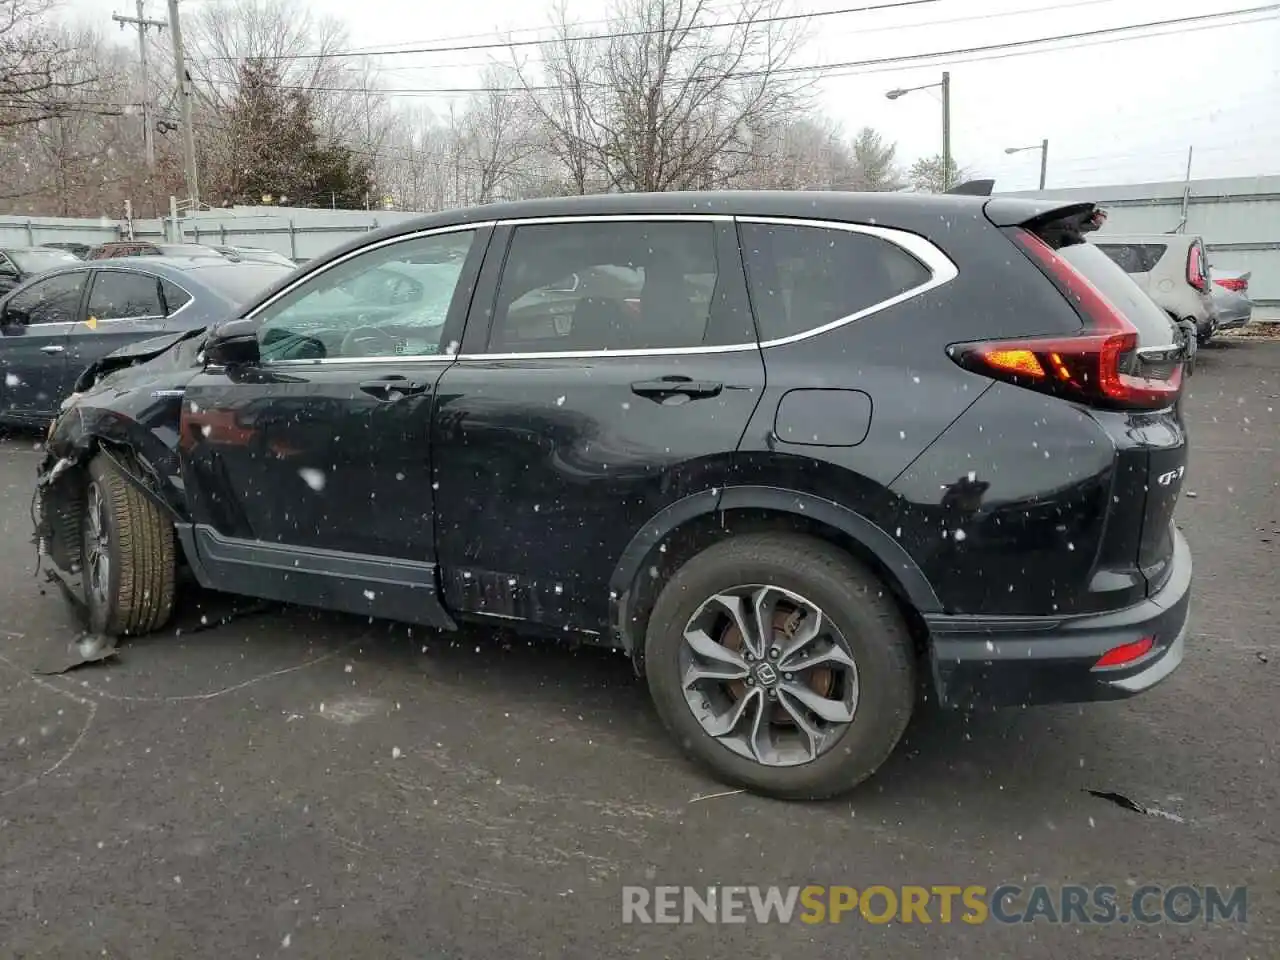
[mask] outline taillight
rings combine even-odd
[[[1188,252],[1187,267],[1187,280],[1190,285],[1202,292],[1208,291],[1208,282],[1204,267],[1202,250],[1198,244],[1193,244]]]
[[[1148,379],[1124,372],[1124,362],[1138,347],[1138,331],[1088,279],[1031,232],[1020,229],[1011,232],[1011,238],[1072,303],[1084,322],[1079,334],[953,344],[947,353],[963,368],[1040,392],[1096,406],[1126,409],[1158,409],[1174,404],[1181,389],[1182,366],[1177,366],[1169,380]]]
[[[1223,278],[1217,279],[1213,282],[1226,289],[1235,292],[1247,292],[1248,282],[1245,278]]]

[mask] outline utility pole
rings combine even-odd
[[[136,26],[138,33],[143,93],[142,104],[145,158],[148,171],[153,173],[155,166],[155,155],[154,132],[150,104],[150,93],[146,33],[149,28],[154,28],[158,31],[163,30],[168,24],[164,21],[154,20],[146,18],[144,8],[145,0],[136,0],[137,17],[127,17],[117,14],[112,14],[112,19],[118,22],[123,30],[128,23]]]
[[[1040,171],[1039,188],[1042,192],[1046,187],[1047,165],[1048,139],[1046,138],[1042,140],[1041,149],[1041,162]]]
[[[168,0],[178,99],[180,103],[185,175],[190,209],[199,211],[199,194],[198,175],[191,101],[192,92],[190,79],[186,69],[178,5],[178,0]]]
[[[941,86],[943,123],[943,171],[942,175],[943,193],[951,188],[951,165],[950,128],[951,124],[950,109],[950,74],[945,70],[942,74]]]

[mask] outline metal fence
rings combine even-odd
[[[312,259],[353,238],[386,225],[414,218],[420,214],[386,211],[358,211],[238,207],[171,219],[101,220],[0,216],[0,246],[35,245],[53,242],[77,242],[93,245],[129,237],[131,227],[133,238],[142,240],[197,243],[268,248],[293,259]]]

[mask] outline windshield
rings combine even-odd
[[[54,249],[45,250],[7,250],[8,255],[19,267],[24,273],[31,274],[38,273],[71,263],[77,263],[81,261],[69,251]]]
[[[1084,275],[1138,330],[1140,348],[1167,346],[1177,341],[1171,319],[1133,280],[1127,273],[1096,245],[1089,243],[1080,243],[1058,249],[1057,253]]]
[[[210,287],[238,304],[246,303],[282,277],[291,273],[293,268],[271,263],[242,263],[226,262],[193,268],[191,272]]]

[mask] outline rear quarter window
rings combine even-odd
[[[932,274],[920,261],[897,245],[879,237],[833,227],[799,226],[742,222],[739,228],[750,293],[763,342],[807,332],[873,307],[927,283]]]
[[[1153,270],[1164,254],[1167,248],[1165,244],[1123,244],[1097,243],[1096,246],[1123,270],[1127,273],[1147,273]]]

